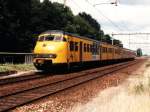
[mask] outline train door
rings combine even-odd
[[[79,58],[80,62],[84,61],[82,60],[83,54],[83,48],[82,50],[83,46],[83,44],[84,43],[80,42],[80,46],[79,50],[80,50]]]

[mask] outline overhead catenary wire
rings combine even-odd
[[[88,4],[94,8],[99,14],[100,12],[100,16],[101,15],[108,21],[115,27],[119,30],[121,31],[125,31],[121,28],[119,27],[121,26],[119,26],[112,21],[111,19],[106,16],[98,9],[94,6],[93,7],[93,3],[92,5],[88,0],[85,0]]]
[[[109,17],[105,16],[102,11],[96,8],[93,4],[88,1],[90,0],[85,0],[90,6],[100,14],[103,18],[111,23],[114,27],[120,31],[129,31],[130,30],[127,26],[123,21],[122,21],[119,23],[123,25],[121,25],[118,25],[112,21]],[[71,1],[75,4],[75,6],[82,10],[83,12],[85,9],[78,4],[75,0],[70,0]],[[114,2],[111,1],[110,3],[109,0],[107,4],[118,4],[119,0],[115,0]],[[65,2],[69,0],[67,0],[64,0]],[[90,10],[87,8],[86,8],[86,10]],[[88,11],[88,12],[92,12],[90,11],[92,10]],[[121,26],[122,26],[124,27],[122,28]],[[101,24],[100,21],[99,23]]]
[[[108,21],[115,27],[121,31],[123,31],[123,29],[122,29],[117,25],[110,19],[104,15],[101,11],[97,9],[87,0],[85,1],[91,6],[99,13],[106,19],[108,20],[106,21]],[[73,0],[71,0],[78,8],[84,11],[86,9],[81,8],[80,5],[79,5]],[[66,1],[68,0],[64,0],[64,4]],[[87,10],[89,10],[88,8]]]
[[[70,1],[73,1],[76,6],[80,9],[84,9],[82,8],[73,0]]]
[[[110,24],[112,24],[116,27],[120,27],[118,29],[121,31],[126,31],[124,30],[129,31],[131,30],[127,27],[127,25],[124,21],[120,21],[119,25],[120,24],[119,26],[116,24],[109,18],[102,13],[103,12],[98,9],[96,7],[95,9],[99,11],[102,16],[110,22],[112,23]],[[113,2],[109,0],[110,1],[108,1],[105,3],[99,3],[100,5],[103,4],[115,4],[117,7],[120,1],[118,0],[112,0],[115,2]],[[93,5],[93,7],[94,7],[99,4],[97,3],[98,4],[94,4],[94,5],[89,2],[88,0],[85,1],[87,2],[91,5]],[[123,30],[122,28],[123,25]]]

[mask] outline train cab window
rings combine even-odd
[[[55,36],[54,41],[62,41],[62,36]]]
[[[54,40],[54,35],[49,35],[45,36],[45,41],[49,41]]]
[[[64,39],[62,35],[54,35],[48,34],[50,35],[44,35],[39,37],[38,40],[39,41],[63,41],[63,39]]]
[[[70,51],[74,51],[74,42],[72,41],[70,41]]]
[[[68,40],[64,37],[63,36],[63,41],[66,42]]]
[[[38,39],[38,41],[44,41],[44,36],[40,36]]]
[[[78,51],[78,42],[75,42],[75,51]]]

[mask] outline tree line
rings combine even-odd
[[[1,0],[0,3],[0,52],[32,52],[33,49],[38,35],[42,32],[48,30],[62,30],[70,33],[74,33],[82,36],[86,36],[90,38],[95,39],[109,43],[112,43],[111,37],[109,35],[105,35],[103,30],[102,30],[100,25],[91,15],[84,12],[77,14],[79,15],[74,15],[69,7],[64,8],[63,4],[55,3],[50,2],[49,0],[44,0],[41,4],[40,0]],[[122,46],[121,42],[118,40],[114,40],[114,44],[117,45]]]

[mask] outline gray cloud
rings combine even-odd
[[[119,0],[120,5],[121,4],[130,5],[150,5],[150,0]]]

